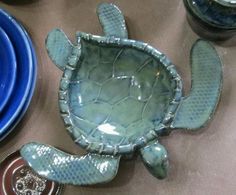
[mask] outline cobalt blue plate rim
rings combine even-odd
[[[36,84],[37,72],[37,59],[35,51],[34,46],[28,34],[22,25],[19,23],[22,29],[25,33],[27,37],[31,48],[33,60],[33,78],[31,88],[26,101],[19,115],[19,116],[12,124],[9,128],[7,132],[1,136],[0,137],[0,141],[1,141],[7,137],[13,130],[21,120],[26,112],[28,108],[32,98]]]
[[[22,110],[28,99],[29,94],[32,87],[33,77],[33,58],[31,49],[29,41],[24,31],[21,27],[12,16],[5,11],[0,8],[0,25],[3,29],[8,35],[14,46],[17,60],[17,75],[16,84],[13,91],[14,95],[9,99],[9,103],[4,109],[0,117],[0,137],[8,131],[10,130],[10,126],[15,122]]]
[[[3,64],[1,65],[5,66],[0,68],[3,70],[2,74],[3,74],[5,78],[1,77],[0,78],[0,84],[6,86],[2,89],[4,90],[0,90],[0,113],[6,105],[11,95],[12,94],[16,79],[17,68],[15,52],[12,44],[8,36],[2,28],[0,26],[0,38],[2,43],[0,47],[1,49],[1,47],[5,48],[0,50],[2,50],[0,56],[1,56],[2,53],[4,55],[6,60],[4,60],[4,57],[0,57]]]

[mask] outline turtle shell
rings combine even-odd
[[[172,119],[182,95],[182,82],[173,64],[161,53],[147,44],[133,40],[110,37],[103,37],[86,34],[81,32],[77,34],[80,49],[72,53],[69,65],[66,66],[60,85],[59,101],[61,113],[67,128],[71,134],[76,143],[90,151],[106,154],[121,154],[133,152],[136,148],[141,147],[149,141],[155,138],[160,130],[168,126]],[[78,59],[73,60],[76,52],[80,52]]]

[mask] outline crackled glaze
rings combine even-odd
[[[136,41],[127,40],[126,43],[119,43],[119,39],[104,38],[97,36],[88,35],[84,33],[79,33],[78,38],[81,48],[80,60],[73,66],[73,70],[66,68],[61,84],[61,89],[60,93],[65,95],[60,97],[60,104],[65,116],[70,118],[69,124],[74,128],[72,133],[75,141],[82,145],[85,139],[90,145],[88,149],[102,153],[117,153],[130,153],[134,147],[139,147],[146,143],[139,142],[141,137],[147,142],[155,137],[155,132],[160,131],[162,126],[170,124],[172,114],[176,109],[182,93],[182,86],[180,78],[172,64],[165,56],[150,46]],[[149,134],[154,134],[148,137]]]

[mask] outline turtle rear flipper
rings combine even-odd
[[[120,156],[114,157],[116,156],[93,154],[89,154],[82,156],[77,156],[68,154],[61,151],[50,146],[45,145],[36,143],[30,143],[23,146],[20,151],[22,156],[28,163],[38,174],[51,180],[56,181],[63,184],[84,185],[89,185],[107,182],[111,180],[116,176],[118,169],[120,158]]]
[[[202,40],[198,40],[192,48],[191,55],[191,63],[192,81],[192,85],[190,95],[182,99],[180,104],[175,115],[175,117],[171,125],[172,128],[195,130],[204,126],[209,120],[214,113],[216,107],[221,93],[222,83],[222,66],[221,61],[215,49],[207,42]]]

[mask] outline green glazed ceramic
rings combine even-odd
[[[214,48],[207,42],[199,40],[195,43],[191,52],[192,88],[190,95],[183,98],[182,91],[182,81],[174,66],[166,56],[148,44],[129,39],[124,18],[120,10],[113,4],[104,3],[99,5],[97,12],[105,33],[105,37],[78,32],[76,44],[72,44],[61,30],[56,29],[49,33],[46,42],[48,53],[53,62],[63,71],[59,92],[59,101],[60,111],[66,128],[76,143],[88,151],[88,155],[82,156],[69,155],[50,146],[37,143],[26,144],[21,150],[21,154],[24,158],[35,171],[46,178],[67,184],[86,185],[107,182],[114,178],[118,170],[120,157],[132,155],[135,151],[139,151],[144,163],[147,168],[155,177],[162,179],[166,177],[169,163],[166,149],[157,141],[161,136],[168,135],[173,129],[182,129],[195,130],[205,125],[213,114],[221,92],[222,74],[222,68],[220,60]]]

